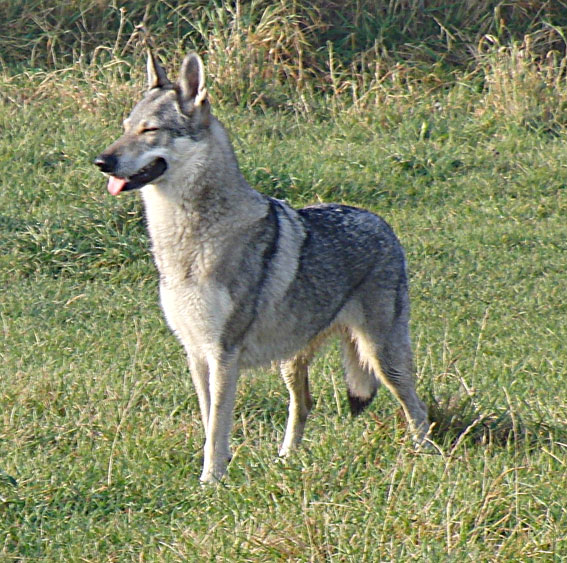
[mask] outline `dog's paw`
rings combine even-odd
[[[200,478],[200,482],[202,486],[209,485],[216,485],[220,484],[222,477],[218,477],[211,473],[203,474],[205,473],[202,473]]]
[[[223,478],[227,471],[227,467],[230,462],[233,456],[229,453],[226,458],[222,458],[211,464],[205,463],[200,479],[201,483],[206,484],[210,484],[219,483]]]

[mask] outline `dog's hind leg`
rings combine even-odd
[[[396,318],[390,323],[375,323],[380,326],[354,329],[352,333],[356,341],[356,349],[363,365],[368,365],[385,386],[389,389],[400,402],[418,444],[420,444],[426,439],[429,428],[429,424],[426,407],[416,394],[414,380],[411,347],[406,319]]]
[[[343,361],[345,372],[345,380],[347,388],[347,396],[351,413],[354,416],[360,414],[372,401],[375,396],[380,383],[372,370],[367,364],[363,365],[359,354],[356,348],[356,343],[351,337],[347,330],[342,334],[343,356]]]
[[[312,355],[299,355],[291,360],[281,363],[280,369],[290,396],[288,419],[284,439],[279,454],[281,456],[287,456],[301,441],[306,421],[309,413],[312,407],[312,400],[309,389],[308,374],[308,365]]]

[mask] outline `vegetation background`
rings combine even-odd
[[[0,327],[0,559],[7,561],[561,561],[567,559],[567,433],[565,260],[567,247],[567,174],[565,138],[567,122],[567,2],[560,0],[343,0],[143,2],[4,0],[0,1]],[[241,377],[236,413],[233,458],[227,480],[219,487],[199,486],[202,437],[196,401],[180,347],[164,325],[157,302],[157,285],[137,195],[109,198],[91,159],[119,133],[121,121],[145,88],[144,41],[152,42],[173,76],[187,50],[197,50],[204,56],[214,108],[231,132],[244,174],[259,190],[297,205],[333,200],[372,208],[392,223],[407,250],[411,273],[412,324],[419,391],[430,407],[439,456],[414,453],[396,403],[383,391],[366,415],[348,420],[338,350],[333,342],[312,369],[316,400],[303,448],[291,460],[276,460],[277,444],[283,436],[287,401],[283,384],[271,370],[259,370]]]

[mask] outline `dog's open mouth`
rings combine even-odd
[[[158,157],[131,177],[125,178],[110,176],[108,183],[108,190],[111,195],[117,195],[124,191],[138,189],[151,182],[163,174],[167,168],[167,163],[163,158]]]

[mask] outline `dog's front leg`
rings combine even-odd
[[[217,482],[223,477],[231,457],[229,445],[229,439],[233,421],[233,414],[238,376],[238,367],[236,359],[233,358],[229,360],[209,362],[209,382],[210,404],[209,415],[206,430],[206,439],[204,451],[204,463],[201,482]]]
[[[206,360],[202,358],[195,356],[188,350],[188,360],[190,372],[197,395],[198,398],[202,421],[205,434],[207,433],[211,400],[210,397],[209,372],[209,368]]]

